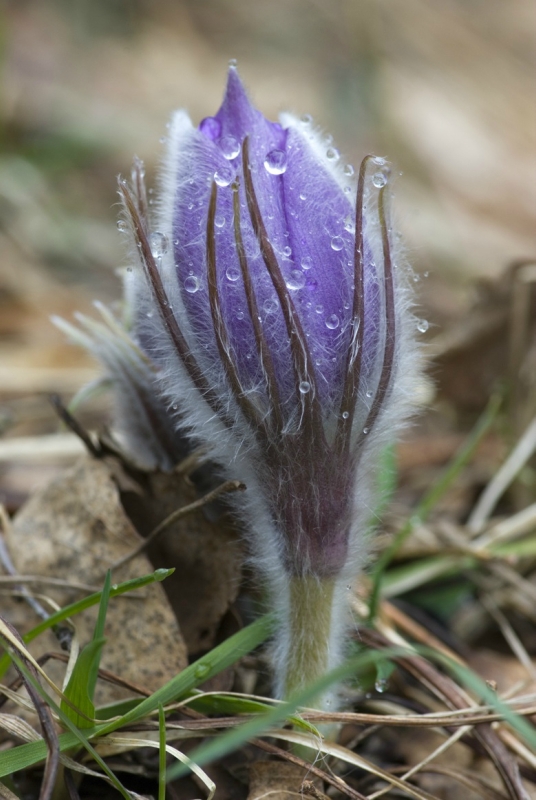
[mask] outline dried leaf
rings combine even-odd
[[[132,550],[139,542],[139,536],[126,516],[121,505],[118,491],[107,465],[101,461],[84,459],[36,494],[23,508],[6,534],[6,541],[16,568],[21,573],[29,572],[101,585],[108,566]],[[103,653],[102,667],[152,692],[187,665],[186,649],[177,622],[161,584],[155,583],[145,589],[142,596],[118,598],[109,603],[105,632],[107,640]],[[114,572],[113,581],[118,582],[150,572],[154,569],[143,553]],[[91,639],[97,612],[96,608],[78,615],[74,620],[82,645]],[[96,695],[97,703],[109,702],[125,695],[124,690],[99,683]],[[39,638],[31,650],[36,655],[59,647],[51,634]],[[48,595],[63,605],[75,599],[75,595],[47,588]],[[19,629],[28,629],[36,622],[26,607],[19,607],[23,612],[23,625],[19,619]]]

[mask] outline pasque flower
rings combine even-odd
[[[133,335],[137,346],[153,366],[154,381],[146,381],[145,398],[154,393],[154,409],[146,417],[160,419],[159,430],[167,430],[172,416],[176,430],[205,445],[226,475],[244,480],[248,489],[236,504],[249,537],[253,560],[264,577],[280,616],[275,662],[277,693],[284,696],[321,675],[341,658],[346,615],[346,589],[366,556],[365,534],[373,507],[374,471],[379,454],[406,416],[416,369],[407,294],[395,256],[385,202],[390,174],[385,160],[366,156],[356,177],[351,167],[341,167],[338,150],[315,131],[310,119],[283,114],[279,123],[271,122],[252,106],[234,67],[230,67],[224,101],[217,114],[194,126],[185,112],[176,112],[169,127],[160,193],[152,209],[146,200],[141,163],[135,163],[132,185],[120,180],[125,225],[132,240],[133,266],[126,276],[126,294],[133,311]]]

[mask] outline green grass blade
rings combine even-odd
[[[99,603],[103,592],[99,591],[61,609],[50,616],[23,636],[23,642],[29,643],[42,633],[59,623]],[[112,586],[110,590],[110,598],[141,589],[153,583],[162,581],[174,572],[174,569],[157,569],[153,573]],[[5,674],[11,662],[11,656],[6,652],[0,659],[0,679]]]
[[[90,688],[90,679],[96,663],[98,669],[100,658],[105,639],[94,639],[84,647],[79,655],[64,693],[66,699],[70,701],[82,714],[78,713],[62,699],[60,707],[63,713],[79,728],[90,728],[94,726],[95,710],[93,699],[93,692]]]
[[[158,800],[165,800],[166,796],[166,738],[165,715],[164,710],[162,705],[160,705],[158,710],[159,720],[159,768],[158,791]]]
[[[85,737],[92,740],[98,736],[110,733],[128,724],[135,723],[158,709],[159,705],[163,706],[183,698],[196,686],[226,668],[266,640],[274,629],[275,615],[265,615],[237,633],[215,648],[201,659],[188,667],[176,676],[163,687],[148,698],[144,699],[120,718],[84,731]],[[24,744],[4,752],[0,752],[0,777],[31,766],[43,760],[47,753],[44,741]],[[79,739],[69,733],[59,736],[61,752],[77,746]]]
[[[104,642],[104,638],[105,624],[110,596],[111,586],[111,570],[108,569],[106,575],[99,606],[99,610],[94,632],[93,637],[93,642],[98,641]],[[95,657],[90,664],[90,668],[87,680],[87,692],[92,702],[98,677],[102,647],[96,649],[95,653]]]

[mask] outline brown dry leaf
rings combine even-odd
[[[221,506],[212,505],[182,518],[168,528],[147,550],[154,567],[174,566],[176,572],[163,584],[176,615],[190,654],[195,654],[212,648],[222,619],[235,599],[239,590],[243,558],[236,531]],[[122,494],[124,503],[139,532],[145,536],[171,513],[199,499],[199,494],[194,485],[180,473],[166,473],[156,472],[146,475],[143,496],[132,492]]]
[[[6,535],[6,542],[16,569],[20,574],[39,574],[102,587],[104,573],[111,564],[131,551],[139,542],[139,536],[123,510],[116,485],[106,462],[90,459],[84,459],[50,483],[24,506]],[[152,692],[188,665],[186,648],[176,619],[160,583],[155,583],[138,592],[136,597],[123,596],[112,599],[109,604],[105,632],[107,641],[100,666]],[[143,554],[113,572],[113,581],[117,583],[152,572],[154,567]],[[74,617],[80,644],[84,645],[92,637],[97,611],[96,607]],[[14,622],[22,633],[37,623],[27,606],[13,603],[7,611],[8,618],[19,617]],[[33,655],[59,649],[57,640],[51,633],[37,639],[32,648]],[[123,691],[109,685],[99,685],[96,698],[99,703],[108,702],[124,695]],[[79,598],[81,593],[57,592],[46,587],[46,594],[62,605]],[[58,665],[51,665],[50,675],[61,682],[53,673]]]
[[[295,764],[276,761],[258,762],[252,763],[250,770],[250,788],[248,800],[259,800],[268,796],[272,800],[289,800],[293,798],[302,798],[301,786],[307,778],[307,771]]]

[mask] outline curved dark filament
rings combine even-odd
[[[227,331],[223,318],[218,290],[216,259],[215,221],[217,203],[217,185],[213,181],[212,186],[207,219],[206,238],[208,294],[216,342],[221,360],[232,392],[241,410],[248,422],[253,425],[256,429],[265,428],[263,418],[258,409],[247,395],[242,385],[234,362],[231,356],[231,348]]]
[[[263,372],[267,383],[270,411],[273,415],[276,429],[279,434],[283,430],[283,420],[279,390],[272,358],[259,317],[259,312],[252,281],[248,266],[241,230],[240,217],[240,202],[238,182],[233,185],[233,217],[235,240],[249,313],[253,327],[258,352]]]
[[[148,205],[144,177],[144,165],[142,160],[135,156],[132,169],[132,182],[137,205],[140,215],[142,219],[148,219]]]
[[[364,192],[367,165],[373,156],[368,155],[361,162],[359,173],[356,200],[355,228],[354,263],[354,286],[352,316],[352,338],[347,357],[344,383],[337,426],[335,445],[336,452],[343,454],[348,451],[350,444],[350,437],[354,416],[360,379],[365,323],[364,279],[365,264],[363,216]]]
[[[119,180],[119,192],[125,209],[130,218],[143,267],[156,304],[167,332],[176,351],[195,386],[207,402],[212,410],[224,423],[228,427],[232,426],[232,421],[226,414],[218,397],[210,387],[194,357],[171,309],[165,289],[148,241],[148,233],[146,229],[145,218],[141,216],[133,195],[126,183]]]
[[[381,410],[389,388],[393,367],[396,342],[396,324],[394,290],[394,280],[389,237],[385,213],[385,187],[379,190],[378,209],[381,232],[384,268],[384,297],[385,331],[384,356],[380,377],[374,398],[363,428],[359,436],[357,444],[358,448],[362,443],[364,438],[374,425]]]
[[[289,338],[292,354],[297,397],[301,398],[304,428],[312,442],[317,434],[320,442],[324,437],[321,409],[317,393],[315,374],[310,368],[311,359],[303,329],[279,266],[274,250],[268,236],[255,192],[251,175],[249,157],[249,144],[247,136],[242,145],[244,179],[247,204],[252,224],[264,262],[278,296]],[[309,383],[310,389],[305,393],[299,392],[302,381]]]

